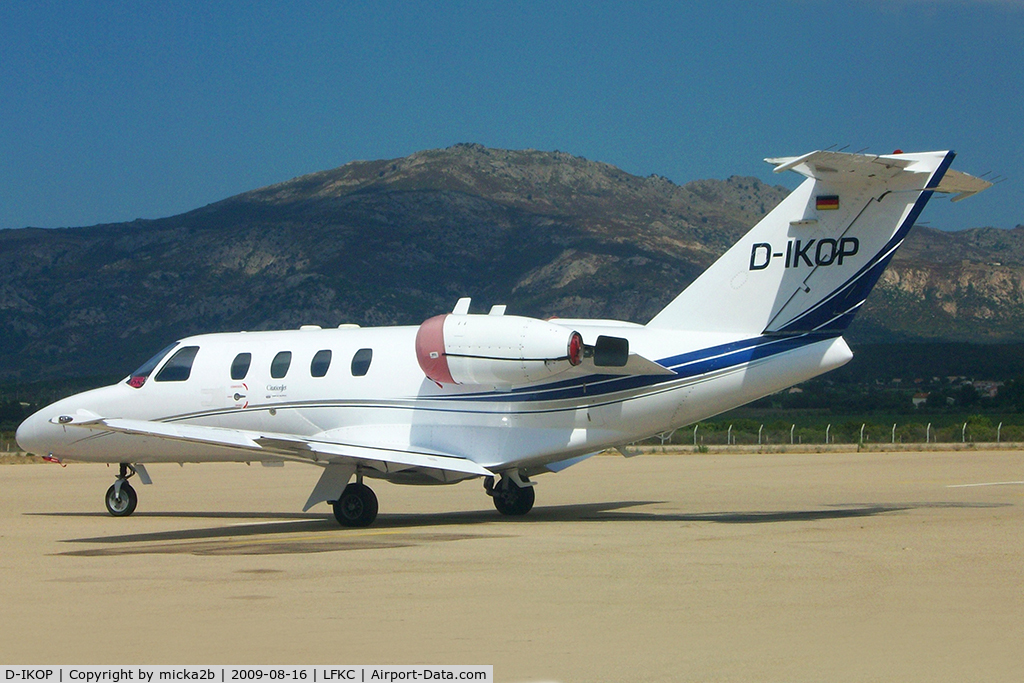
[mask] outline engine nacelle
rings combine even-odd
[[[428,378],[440,384],[517,385],[540,381],[563,372],[582,362],[584,350],[583,338],[579,333],[543,320],[517,316],[461,314],[444,314],[429,319],[420,325],[416,338],[416,352],[419,365]]]

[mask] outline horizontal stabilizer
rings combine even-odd
[[[813,179],[841,184],[844,180],[862,180],[866,178],[889,178],[898,176],[902,171],[925,173],[932,172],[929,167],[915,162],[913,156],[900,154],[884,155],[862,155],[839,152],[817,151],[794,157],[765,158],[766,162],[775,166],[774,172],[779,173],[791,170]],[[948,168],[937,186],[930,189],[938,192],[955,194],[951,201],[959,201],[993,186],[991,182]]]
[[[766,163],[775,165],[774,173],[780,173],[791,170],[807,177],[832,182],[840,182],[848,178],[879,178],[894,177],[904,170],[914,171],[914,158],[897,155],[862,155],[839,152],[815,151],[807,154],[795,157],[765,158]],[[919,172],[930,173],[929,169],[920,167]]]
[[[584,358],[580,365],[571,368],[560,376],[564,378],[569,378],[591,376],[672,376],[676,374],[673,370],[667,368],[638,354],[629,353],[626,364],[622,366],[595,365],[593,357]]]
[[[592,359],[585,359],[578,368],[588,374],[615,375],[673,375],[677,373],[638,354],[630,353],[625,366],[595,366]]]
[[[950,169],[945,174],[935,191],[945,193],[956,194],[950,201],[957,202],[974,195],[992,186],[991,182],[965,173]]]

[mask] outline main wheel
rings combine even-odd
[[[527,514],[532,508],[535,501],[535,492],[533,486],[520,487],[506,477],[493,490],[493,501],[496,508],[501,514],[512,516],[519,516]]]
[[[378,510],[378,501],[373,491],[367,485],[356,483],[351,483],[344,490],[339,500],[333,503],[333,510],[337,521],[343,526],[358,527],[370,526],[376,518]]]
[[[119,492],[116,484],[110,486],[105,495],[105,502],[108,513],[114,516],[129,516],[134,512],[137,506],[138,500],[137,494],[131,485],[126,481],[122,481],[120,487]]]

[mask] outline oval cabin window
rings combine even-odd
[[[289,369],[291,361],[292,353],[289,351],[281,351],[274,358],[271,365],[271,377],[275,379],[280,379],[285,377]]]
[[[319,350],[314,356],[311,362],[310,369],[311,376],[316,378],[323,377],[327,374],[331,362],[332,356],[331,350]]]
[[[364,348],[358,350],[353,357],[351,365],[351,371],[353,376],[362,376],[366,375],[370,366],[372,359],[372,349],[368,348]]]

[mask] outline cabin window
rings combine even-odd
[[[277,379],[284,378],[286,375],[290,366],[292,354],[290,351],[281,351],[274,358],[271,365],[271,377]]]
[[[180,349],[165,363],[155,378],[155,382],[185,381],[189,379],[193,362],[199,349],[199,346],[188,346]]]
[[[234,359],[231,365],[230,375],[232,380],[241,380],[245,378],[251,365],[251,353],[239,353]]]
[[[312,377],[323,377],[327,374],[332,358],[332,350],[319,350],[314,356],[311,363],[310,370]]]
[[[165,358],[167,354],[177,346],[180,342],[175,341],[160,351],[133,372],[126,383],[134,388],[140,388],[158,364]]]
[[[351,371],[353,376],[362,376],[366,375],[370,366],[372,359],[372,349],[368,348],[364,348],[358,350],[353,357],[351,365]]]

